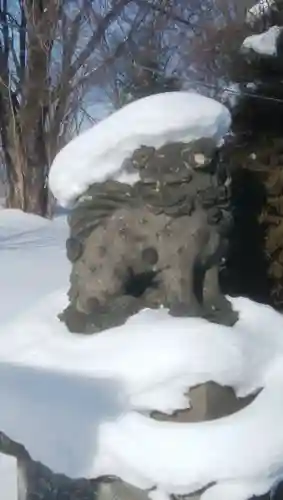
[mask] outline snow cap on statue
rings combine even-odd
[[[146,97],[133,102],[125,106],[69,142],[56,156],[51,167],[49,178],[50,188],[54,195],[62,206],[69,206],[94,183],[103,182],[108,179],[120,180],[132,185],[139,180],[138,173],[126,175],[122,167],[126,159],[130,158],[134,151],[142,146],[150,146],[156,148],[160,148],[166,144],[177,142],[189,143],[204,138],[214,139],[216,148],[220,143],[232,124],[229,110],[219,102],[196,93],[181,91],[176,92],[167,92]]]

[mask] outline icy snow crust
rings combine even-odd
[[[202,496],[202,500],[247,500],[254,495],[261,495],[270,490],[283,477],[283,437],[282,424],[283,402],[283,317],[272,309],[243,298],[231,299],[233,306],[240,314],[240,319],[233,328],[211,324],[201,319],[169,317],[166,310],[145,310],[133,317],[123,326],[92,336],[71,335],[57,318],[57,314],[66,304],[66,278],[54,264],[53,249],[57,247],[59,256],[61,247],[58,221],[47,226],[38,219],[25,216],[11,218],[11,212],[3,210],[0,217],[3,257],[0,265],[4,267],[16,262],[16,254],[21,261],[23,270],[17,285],[25,288],[27,297],[33,298],[36,290],[40,301],[31,308],[8,321],[4,311],[0,309],[0,429],[11,438],[24,444],[33,458],[42,462],[56,472],[61,472],[73,477],[96,477],[102,474],[117,476],[143,489],[155,488],[150,494],[155,500],[168,498],[171,493],[184,494],[209,486]],[[156,422],[146,415],[152,409],[170,412],[189,405],[183,393],[190,387],[209,380],[233,387],[239,397],[264,388],[249,406],[231,416],[208,422],[190,423]],[[24,271],[30,276],[23,256],[33,230],[39,244],[33,248],[36,257],[39,248],[44,249],[46,267],[53,278],[61,276],[61,287],[51,293],[41,287],[36,288],[36,281],[23,281]],[[40,271],[35,257],[34,274]],[[0,282],[1,297],[5,297],[5,290]],[[13,231],[5,218],[13,220]],[[6,252],[13,241],[14,251]],[[62,243],[65,236],[62,230]]]
[[[260,34],[250,36],[245,39],[242,45],[242,49],[247,50],[252,50],[257,53],[261,55],[276,56],[277,54],[277,40],[279,36],[282,31],[282,27],[274,26],[265,32]]]
[[[231,121],[230,113],[226,107],[214,100],[195,93],[181,92],[169,92],[145,97],[127,105],[80,135],[75,138],[62,149],[55,158],[50,170],[49,183],[52,192],[62,206],[68,206],[88,188],[93,182],[102,182],[108,178],[116,179],[133,184],[138,180],[138,174],[130,175],[122,171],[122,165],[125,159],[129,158],[136,149],[143,145],[152,146],[158,148],[170,142],[182,141],[187,142],[210,137],[219,142],[229,129]]]

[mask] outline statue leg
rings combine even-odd
[[[169,308],[172,316],[202,316],[203,314],[202,308],[193,292],[193,276],[192,265],[188,264],[184,267],[180,261],[176,266],[173,262],[168,269],[164,269],[161,273],[162,286],[165,299],[165,306]],[[180,276],[176,271],[180,266],[183,272]]]
[[[184,234],[184,230],[179,228],[179,221],[176,221],[176,225],[172,224],[172,231],[167,238],[165,235],[158,243],[158,252],[160,256],[159,263],[159,275],[158,273],[159,286],[163,304],[170,309],[170,314],[178,316],[202,316],[201,306],[194,292],[194,267],[198,252],[198,244],[190,234]]]
[[[131,261],[135,252],[122,233],[114,227],[114,222],[108,226],[96,228],[86,240],[83,253],[80,259],[74,263],[71,278],[71,287],[69,292],[70,304],[60,317],[66,323],[70,331],[85,333],[94,333],[115,326],[123,324],[128,317],[139,310],[140,304],[138,298],[126,290],[130,285],[130,277]],[[113,233],[115,238],[115,244],[113,244]]]
[[[204,307],[206,311],[206,317],[212,321],[229,326],[233,326],[238,319],[238,313],[234,311],[230,302],[221,292],[219,284],[219,272],[217,266],[213,266],[205,272],[204,291]]]
[[[237,321],[238,317],[237,313],[233,311],[231,304],[221,292],[219,281],[219,265],[224,252],[224,246],[220,236],[212,230],[212,234],[211,239],[207,247],[202,266],[204,274],[203,289],[203,303],[206,317],[212,321],[229,326],[234,324]]]

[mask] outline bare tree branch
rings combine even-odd
[[[116,5],[106,15],[102,20],[96,30],[91,37],[87,43],[85,47],[81,52],[70,68],[69,73],[69,77],[72,78],[75,76],[78,71],[89,57],[96,47],[101,38],[111,23],[120,15],[123,10],[132,0],[117,0],[114,5]]]

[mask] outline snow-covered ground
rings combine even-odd
[[[68,229],[65,216],[58,217],[52,222],[33,215],[27,215],[17,210],[0,210],[0,294],[1,298],[0,321],[0,326],[12,318],[16,317],[19,313],[24,312],[42,297],[57,288],[68,283],[70,267],[65,256],[65,243]]]

